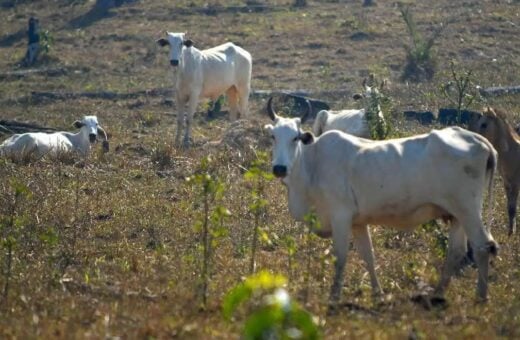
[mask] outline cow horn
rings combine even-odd
[[[302,115],[301,119],[301,123],[304,123],[309,117],[312,111],[312,107],[311,102],[307,99],[305,99],[305,102],[307,107],[306,112]]]
[[[104,152],[108,152],[109,150],[109,146],[108,137],[104,129],[100,127],[98,127],[98,134],[100,134],[101,135],[103,139],[103,143],[102,144]]]
[[[271,97],[268,99],[267,106],[267,112],[271,120],[274,121],[277,119],[277,115],[272,106],[272,101],[273,97]]]

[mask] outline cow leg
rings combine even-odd
[[[243,86],[243,87],[236,89],[238,90],[239,100],[239,111],[242,119],[246,118],[249,114],[248,110],[249,106],[249,100],[250,90],[248,86]]]
[[[498,250],[498,246],[486,229],[480,217],[467,214],[465,218],[459,220],[464,229],[473,249],[474,256],[478,271],[477,294],[480,299],[485,301],[487,298],[488,279],[489,259],[489,254],[497,255],[496,254]]]
[[[183,142],[183,146],[186,148],[189,147],[191,136],[191,129],[193,118],[194,115],[198,104],[197,97],[193,96],[188,103],[188,105],[186,117],[186,126],[184,138]]]
[[[353,238],[354,244],[366,264],[367,270],[369,272],[372,288],[375,295],[381,295],[383,292],[377,277],[375,269],[375,259],[373,251],[373,247],[369,230],[367,225],[361,226],[358,225],[353,227]]]
[[[451,278],[460,267],[460,264],[466,253],[466,246],[467,240],[464,228],[461,225],[458,220],[454,219],[450,227],[448,245],[446,261],[445,261],[440,280],[434,294],[438,296],[443,296],[445,290],[449,285]]]
[[[230,119],[232,121],[234,121],[238,119],[238,99],[239,101],[237,89],[234,85],[227,90],[226,94],[228,102],[229,107]]]
[[[509,227],[509,235],[515,234],[516,230],[516,213],[517,201],[519,189],[516,184],[507,183],[505,187],[507,198],[508,207]]]
[[[331,219],[333,242],[333,251],[336,258],[335,265],[335,274],[330,293],[330,303],[333,308],[339,301],[343,284],[343,275],[347,259],[347,255],[351,237],[351,219],[349,216],[345,216],[341,214],[338,214]]]
[[[178,147],[180,145],[182,132],[184,127],[185,115],[185,102],[183,101],[178,97],[176,98],[177,110],[177,129],[176,134],[175,143]]]

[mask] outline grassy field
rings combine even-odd
[[[449,66],[453,59],[458,70],[472,70],[476,86],[518,85],[520,77],[520,5],[517,0],[403,1],[412,11],[419,31],[427,37],[442,23],[444,27],[434,45],[438,69],[432,80],[418,84],[400,80],[410,39],[396,2],[379,0],[377,6],[363,8],[360,1],[309,1],[307,8],[291,8],[292,1],[258,1],[271,5],[261,10],[243,10],[244,1],[134,1],[114,9],[104,16],[89,12],[94,1],[76,0],[0,1],[0,118],[34,122],[69,131],[72,123],[83,115],[96,114],[110,136],[111,150],[107,155],[96,149],[86,161],[54,163],[48,160],[22,165],[0,160],[1,289],[10,284],[0,300],[0,338],[142,338],[227,339],[240,337],[245,310],[229,323],[222,317],[221,304],[226,292],[248,275],[255,216],[250,210],[252,184],[244,179],[244,172],[252,166],[259,155],[270,150],[270,140],[261,130],[267,122],[264,97],[252,96],[250,120],[231,123],[224,114],[209,120],[203,112],[208,105],[202,104],[194,122],[194,147],[188,150],[174,149],[175,107],[171,97],[152,91],[138,95],[108,99],[80,97],[53,99],[38,97],[38,92],[114,92],[122,94],[173,87],[173,77],[166,52],[154,43],[166,30],[187,33],[201,49],[232,40],[250,51],[253,57],[253,90],[307,90],[335,108],[354,106],[350,95],[360,90],[362,79],[372,72],[389,79],[388,94],[392,99],[394,135],[411,135],[435,128],[404,120],[398,113],[408,109],[434,111],[450,105],[438,88],[450,79]],[[496,178],[492,231],[501,248],[490,275],[490,302],[478,305],[475,298],[476,270],[468,268],[453,280],[447,292],[448,307],[427,310],[411,301],[410,296],[436,283],[443,260],[445,227],[429,224],[407,234],[376,226],[372,227],[379,277],[386,293],[384,305],[372,300],[368,276],[356,251],[350,251],[342,300],[359,308],[343,308],[337,315],[327,316],[327,298],[333,270],[329,240],[308,239],[302,224],[295,223],[288,214],[285,189],[275,180],[265,182],[263,193],[268,203],[260,218],[262,235],[256,255],[256,267],[289,277],[288,292],[316,317],[323,338],[520,338],[520,236],[507,237],[505,197],[500,178]],[[215,203],[230,210],[214,249],[207,307],[202,309],[199,294],[201,256],[199,222],[203,213],[201,190],[185,179],[201,172],[201,160],[210,157],[209,172],[223,183],[223,197]],[[13,74],[25,53],[27,19],[34,14],[54,39],[35,69],[60,69],[59,74],[37,73],[24,76]],[[511,95],[475,101],[472,110],[490,104],[508,111],[511,122],[519,121],[520,97]],[[288,245],[292,239],[296,244],[293,256]]]

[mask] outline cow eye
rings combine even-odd
[[[293,142],[297,142],[299,139],[298,135],[297,138],[296,136],[293,140]]]
[[[481,125],[481,129],[484,130],[487,128],[487,123],[482,123]]]

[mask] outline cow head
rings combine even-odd
[[[157,42],[161,47],[168,45],[170,48],[169,59],[170,57],[170,64],[174,67],[178,66],[181,58],[182,52],[183,47],[189,47],[193,46],[193,41],[189,39],[185,39],[185,33],[175,33],[167,32],[167,38],[162,38],[157,40]]]
[[[103,139],[103,147],[105,151],[108,151],[109,147],[107,134],[103,128],[99,125],[98,120],[96,116],[83,116],[82,120],[78,120],[73,123],[74,127],[81,129],[80,132],[87,136],[90,144],[96,143],[97,138],[99,134]]]
[[[505,152],[509,150],[509,145],[507,139],[507,135],[511,135],[513,139],[516,139],[514,129],[509,125],[505,119],[505,115],[497,111],[491,107],[485,107],[482,114],[474,115],[472,116],[468,125],[468,129],[471,131],[476,132],[488,139],[499,152]]]
[[[272,106],[272,98],[268,98],[267,111],[269,116],[275,125],[268,124],[263,128],[271,134],[273,141],[273,155],[272,157],[273,173],[276,177],[283,178],[290,174],[292,166],[300,149],[302,144],[311,144],[314,140],[314,136],[309,132],[303,132],[301,129],[301,122],[300,118],[285,118],[277,115]]]

